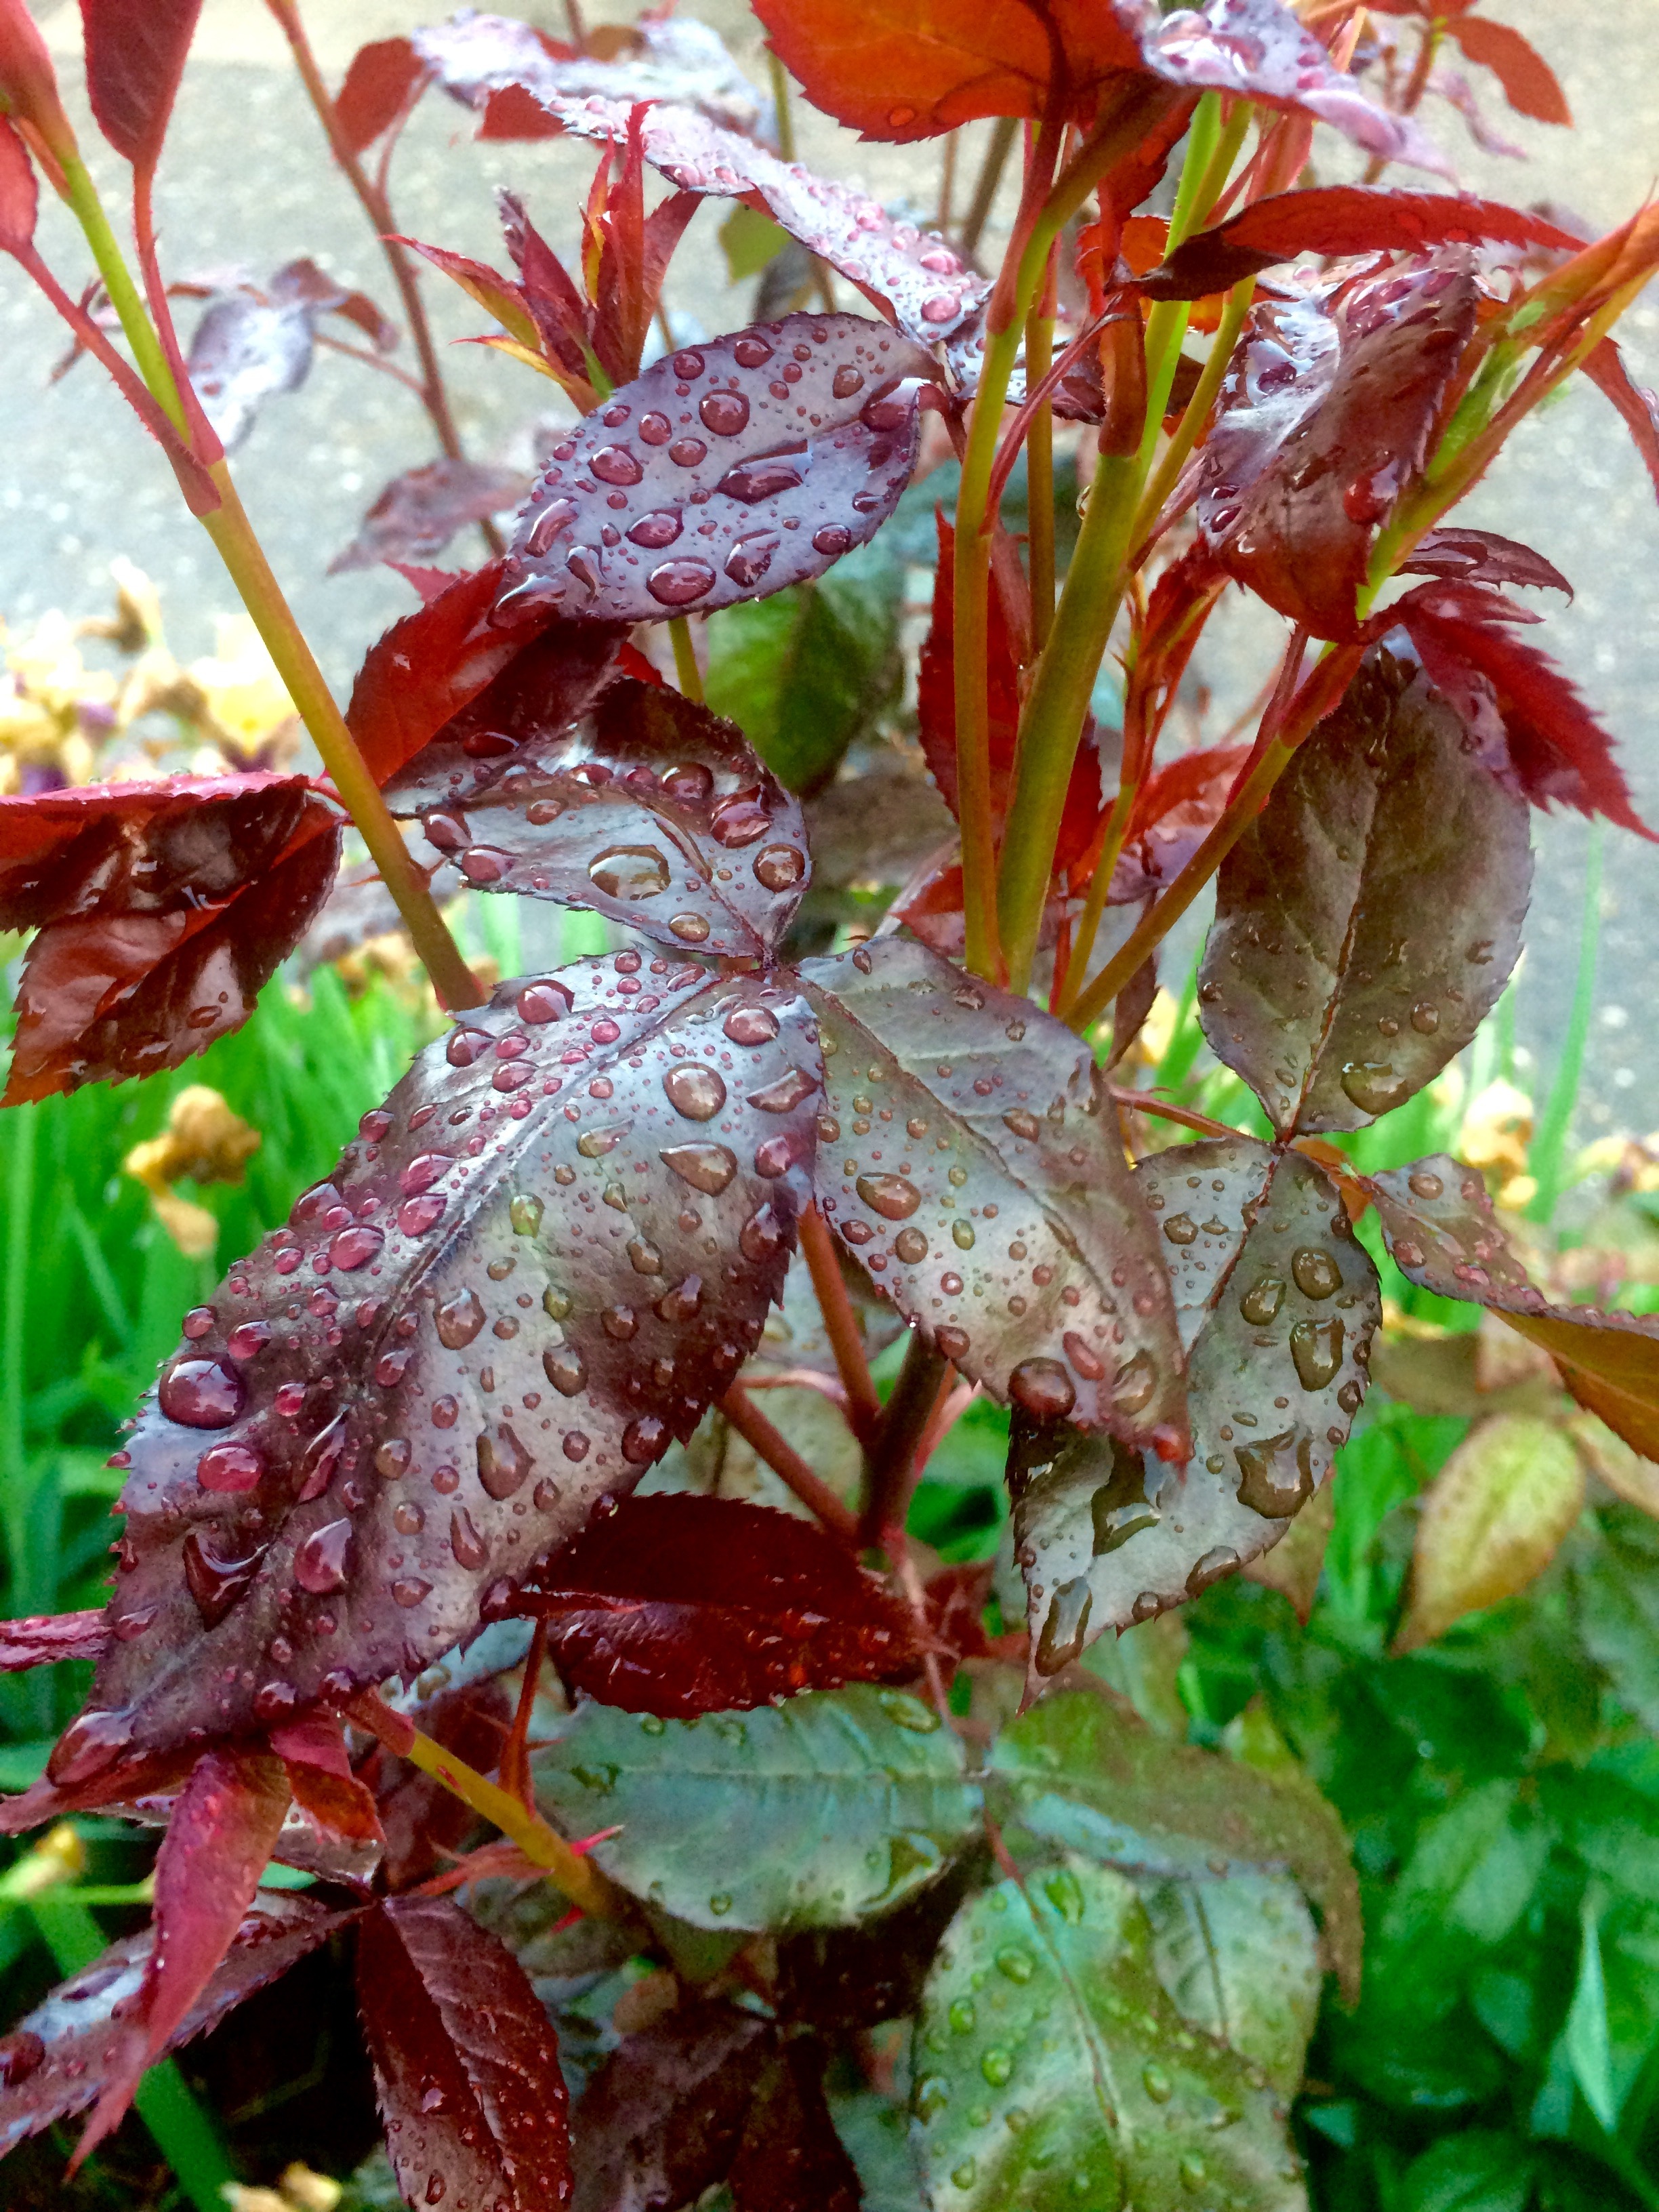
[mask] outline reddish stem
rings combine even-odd
[[[860,1328],[841,1270],[830,1231],[815,1204],[801,1218],[799,1232],[800,1246],[823,1315],[826,1334],[846,1396],[848,1425],[860,1442],[864,1442],[880,1417],[881,1405],[870,1371]]]
[[[849,1542],[857,1540],[859,1526],[856,1517],[768,1418],[755,1407],[740,1384],[733,1384],[719,1403],[720,1413],[763,1461],[832,1533]]]

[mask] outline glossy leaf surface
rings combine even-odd
[[[547,1622],[549,1653],[569,1687],[622,1710],[678,1717],[756,1706],[781,1695],[837,1687],[845,1681],[905,1680],[921,1667],[907,1613],[836,1538],[791,1515],[731,1499],[678,1493],[603,1503],[584,1529],[542,1567],[519,1603]]]
[[[1154,1969],[1182,2016],[1262,2069],[1279,2097],[1292,2098],[1301,2081],[1306,2051],[1317,2014],[1323,1977],[1316,1932],[1298,1887],[1287,1875],[1237,1872],[1220,1880],[1197,1878],[1139,1884],[1141,1903],[1152,1931]]]
[[[45,1097],[91,1080],[117,1080],[178,1066],[246,1021],[256,995],[321,908],[338,862],[339,833],[336,811],[299,776],[256,775],[82,787],[0,801],[0,927],[37,929],[25,959],[6,1103]]]
[[[532,604],[569,621],[639,622],[713,610],[814,577],[874,533],[896,507],[915,459],[920,384],[938,374],[931,356],[883,325],[857,316],[796,315],[684,349],[659,361],[557,445],[514,533],[502,604]]]
[[[1150,1224],[1139,1206],[1091,1056],[1073,1033],[1030,1004],[966,976],[918,943],[888,937],[836,959],[805,962],[799,975],[820,1024],[826,1094],[818,1175],[819,1200],[836,1231],[899,1309],[965,1375],[1035,1417],[1071,1419],[1177,1455],[1184,1446],[1180,1364],[1166,1282]]]
[[[645,2212],[648,2206],[690,2203],[730,2171],[754,2094],[757,2070],[775,2033],[764,2020],[727,2005],[684,2002],[665,2019],[624,2039],[596,2074],[578,2108],[574,2128],[574,2189],[571,2212]]]
[[[334,1171],[185,1323],[186,1334],[129,1442],[125,1548],[112,1616],[117,1638],[94,1682],[94,1705],[53,1754],[52,1778],[65,1783],[131,1748],[284,1721],[310,1701],[422,1666],[474,1631],[486,1593],[580,1527],[597,1496],[628,1488],[732,1380],[781,1285],[814,1142],[811,1092],[801,1101],[793,1073],[811,1054],[801,1000],[750,978],[726,983],[626,953],[517,983],[424,1052]]]
[[[594,1863],[624,1887],[700,1928],[782,1931],[848,1925],[890,1910],[935,1877],[977,1832],[978,1792],[966,1779],[963,1746],[927,1704],[904,1692],[855,1684],[742,1713],[684,1722],[631,1714],[585,1701],[533,1762],[538,1800],[550,1816],[574,1835],[620,1825],[621,1832],[594,1845]]]
[[[386,485],[365,514],[356,536],[329,564],[330,574],[372,567],[380,562],[421,564],[438,556],[459,529],[516,506],[526,489],[526,477],[517,471],[489,467],[461,459],[441,459],[404,471]]]
[[[1211,1048],[1255,1089],[1280,1133],[1354,1129],[1413,1096],[1467,1044],[1504,991],[1517,957],[1533,874],[1526,800],[1470,750],[1462,722],[1413,666],[1379,649],[1368,657],[1340,708],[1303,744],[1262,809],[1223,862],[1199,983],[1199,1016]]]
[[[267,400],[299,387],[310,371],[317,321],[325,313],[336,312],[367,330],[379,350],[396,344],[396,333],[366,298],[337,284],[308,259],[298,259],[278,270],[263,287],[244,283],[223,293],[206,309],[193,335],[186,364],[191,385],[211,425],[228,453],[242,444]]]
[[[389,1900],[364,1923],[358,1941],[358,1995],[393,2168],[410,2202],[506,2206],[508,2212],[544,2212],[569,2202],[571,2185],[566,2094],[554,2032],[528,1978],[505,1945],[447,1898],[405,1897]]]
[[[1199,1881],[1288,1870],[1319,1913],[1327,1955],[1349,2002],[1358,1993],[1362,1938],[1359,1893],[1341,1823],[1305,1776],[1271,1774],[1156,1735],[1122,1705],[1093,1689],[1052,1693],[1001,1733],[990,1757],[991,1805],[1017,1853],[1054,1848],[1082,1854],[1139,1876]]]
[[[521,682],[511,672],[467,719],[466,733],[431,745],[387,791],[393,814],[420,816],[428,842],[480,890],[517,893],[592,908],[675,951],[763,959],[782,937],[811,878],[800,806],[755,756],[738,730],[676,691],[623,677],[610,684],[579,723],[537,719],[544,694],[534,676],[544,659],[556,658],[580,690],[584,661],[567,661],[556,641],[546,653],[532,648]]]
[[[121,155],[142,171],[153,170],[159,155],[200,9],[200,0],[153,0],[137,9],[119,0],[80,0],[88,88],[93,112],[104,135]]]
[[[1584,1496],[1584,1468],[1560,1424],[1522,1414],[1498,1414],[1476,1425],[1445,1462],[1424,1499],[1415,1540],[1409,1601],[1394,1648],[1405,1651],[1432,1641],[1465,1614],[1500,1602],[1528,1586],[1548,1563],[1577,1520]]]
[[[1017,1422],[1008,1463],[1017,1552],[1025,1577],[1035,1674],[1054,1674],[1107,1628],[1121,1628],[1193,1596],[1276,1542],[1328,1471],[1364,1395],[1370,1340],[1381,1315],[1375,1268],[1352,1236],[1334,1185],[1299,1152],[1275,1153],[1244,1137],[1181,1145],[1139,1162],[1133,1178],[1161,1232],[1183,1344],[1194,1455],[1182,1468],[1079,1431],[1069,1423]]]
[[[1198,514],[1204,541],[1229,571],[1282,613],[1328,638],[1352,635],[1375,532],[1425,465],[1445,391],[1474,324],[1476,289],[1472,267],[1455,248],[1435,261],[1351,286],[1340,294],[1258,305],[1227,372],[1216,422],[1206,442]]]
[[[920,2014],[914,2129],[931,2202],[962,2212],[1070,2212],[1078,2203],[1176,2205],[1200,2193],[1259,2212],[1302,2212],[1307,2201],[1280,2102],[1249,2062],[1186,2021],[1157,1978],[1152,1931],[1132,1882],[1112,1870],[1071,1855],[1021,1881],[1008,1880],[972,1899],[957,1917],[943,1943]]]
[[[1366,1179],[1391,1256],[1409,1279],[1442,1296],[1487,1306],[1553,1358],[1567,1390],[1644,1457],[1659,1460],[1659,1319],[1584,1306],[1552,1304],[1532,1283],[1493,1217],[1491,1200],[1480,1174],[1442,1153]]]
[[[336,118],[343,143],[352,154],[360,154],[395,122],[425,69],[410,40],[399,36],[367,43],[354,55],[334,103]]]
[[[27,2136],[72,2116],[94,2102],[125,2055],[134,2008],[146,1983],[155,1944],[154,1927],[116,1942],[89,1967],[69,1978],[0,2039],[0,2157]],[[356,1911],[333,1909],[312,1894],[262,1891],[242,1921],[223,1960],[168,2035],[166,2047],[173,2050],[217,2024],[228,2013],[356,1917]]]

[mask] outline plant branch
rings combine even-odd
[[[1026,434],[1027,473],[1028,557],[1032,611],[1031,636],[1034,648],[1040,652],[1052,627],[1055,588],[1053,416],[1051,401],[1046,394],[1036,399]],[[1025,330],[1025,370],[1028,392],[1040,392],[1051,365],[1055,307],[1054,251],[1051,247],[1040,298],[1027,318]]]
[[[1156,1094],[1109,1084],[1109,1094],[1119,1106],[1164,1118],[1202,1134],[1222,1137],[1233,1137],[1242,1133],[1234,1127],[1158,1097]]]
[[[1132,532],[1136,553],[1146,544],[1206,422],[1254,298],[1255,278],[1245,278],[1230,293],[1197,386],[1143,496]]]
[[[999,117],[994,123],[969,203],[958,242],[961,252],[971,262],[976,256],[979,243],[990,216],[1002,174],[1019,128],[1017,118],[1012,117]]]
[[[705,702],[705,690],[687,617],[672,617],[668,624],[675,665],[677,682],[683,695],[700,704]]]
[[[801,1216],[798,1237],[823,1316],[826,1334],[846,1398],[849,1425],[860,1442],[866,1442],[881,1415],[881,1404],[870,1372],[861,1331],[840,1267],[830,1232],[815,1203]]]
[[[719,1403],[720,1411],[762,1460],[832,1533],[850,1542],[857,1538],[857,1518],[768,1418],[754,1406],[741,1384],[733,1384]]]
[[[912,1334],[898,1376],[866,1447],[865,1498],[859,1524],[861,1539],[867,1546],[884,1543],[889,1531],[902,1533],[915,1477],[918,1449],[950,1387],[954,1370],[928,1339],[919,1329]]]

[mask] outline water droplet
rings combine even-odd
[[[1310,1441],[1306,1437],[1298,1440],[1293,1430],[1234,1449],[1241,1475],[1237,1494],[1240,1503],[1267,1518],[1284,1518],[1297,1511],[1314,1488]]]
[[[791,455],[805,449],[799,445],[785,453],[759,458],[740,463],[726,472],[715,485],[715,490],[747,506],[799,487],[802,481],[802,465]]]
[[[592,474],[602,482],[617,487],[631,486],[639,483],[644,474],[640,462],[630,450],[623,446],[608,446],[599,449],[589,459],[588,465]]]
[[[976,1239],[975,1230],[971,1223],[962,1219],[957,1219],[951,1224],[951,1239],[958,1249],[965,1251],[974,1249]]]
[[[738,339],[733,347],[733,356],[739,366],[750,368],[759,368],[772,359],[774,349],[766,341],[754,335],[747,335]]]
[[[970,1339],[965,1331],[953,1326],[944,1326],[935,1330],[934,1338],[937,1347],[945,1357],[955,1363],[959,1363],[970,1348]]]
[[[384,1244],[384,1232],[378,1229],[366,1226],[355,1226],[341,1231],[333,1237],[329,1246],[329,1257],[334,1267],[343,1272],[355,1272],[364,1267],[379,1254]]]
[[[1106,1369],[1103,1360],[1084,1338],[1076,1332],[1066,1332],[1062,1338],[1063,1348],[1071,1364],[1088,1382],[1099,1382],[1104,1378]]]
[[[1036,1141],[1041,1133],[1041,1123],[1036,1115],[1024,1109],[1012,1109],[1004,1114],[1002,1119],[1005,1125],[1014,1135],[1026,1141]]]
[[[1440,1024],[1440,1012],[1431,1001],[1419,1000],[1412,1006],[1410,1016],[1411,1026],[1421,1035],[1432,1035],[1437,1032]]]
[[[949,2024],[954,2032],[960,2034],[970,2034],[976,2026],[976,2009],[971,1999],[960,1997],[951,2002],[948,2009]]]
[[[398,1480],[406,1474],[412,1460],[412,1449],[408,1438],[392,1436],[384,1440],[375,1450],[374,1462],[378,1472],[386,1480]]]
[[[784,844],[765,848],[753,861],[753,872],[764,888],[779,894],[793,888],[803,880],[807,868],[805,855],[797,848]]]
[[[726,1085],[715,1069],[698,1063],[683,1063],[666,1071],[662,1079],[664,1091],[677,1111],[693,1121],[706,1121],[717,1115],[726,1103]]]
[[[988,2085],[997,2089],[1006,2086],[1012,2077],[1014,2068],[1012,2057],[1008,2051],[998,2046],[992,2046],[982,2054],[980,2063],[981,2073]]]
[[[950,2097],[949,2083],[944,2076],[937,2074],[926,2074],[917,2080],[914,2093],[914,2108],[917,2118],[924,2125],[929,2124],[947,2106]]]
[[[662,1256],[660,1251],[647,1239],[636,1237],[629,1241],[626,1249],[630,1263],[635,1272],[642,1275],[657,1275],[662,1272]]]
[[[447,1349],[460,1350],[471,1344],[483,1328],[487,1314],[476,1291],[469,1287],[452,1300],[436,1308],[434,1322],[441,1341]]]
[[[1349,1062],[1345,1064],[1340,1073],[1341,1088],[1352,1103],[1368,1115],[1381,1115],[1402,1103],[1412,1094],[1409,1080],[1396,1076],[1390,1063]]]
[[[664,550],[678,539],[684,528],[682,514],[678,508],[665,508],[652,511],[641,517],[625,532],[629,541],[648,550]]]
[[[210,1448],[198,1460],[196,1471],[198,1483],[203,1489],[217,1493],[246,1492],[257,1488],[264,1472],[264,1460],[259,1452],[243,1444],[226,1443]]]
[[[1143,1351],[1136,1352],[1119,1370],[1113,1384],[1113,1402],[1115,1411],[1129,1416],[1139,1413],[1151,1401],[1158,1384],[1158,1367],[1149,1352]]]
[[[994,1963],[999,1972],[1006,1978],[1018,1985],[1026,1985],[1032,1979],[1035,1970],[1035,1962],[1030,1952],[1017,1945],[1008,1945],[1000,1948],[994,1955]]]
[[[1291,1274],[1298,1290],[1310,1298],[1317,1301],[1329,1297],[1341,1286],[1340,1269],[1328,1254],[1316,1247],[1304,1247],[1295,1251],[1291,1262]]]
[[[488,1495],[500,1502],[515,1494],[530,1473],[533,1463],[532,1456],[510,1426],[502,1422],[493,1437],[486,1432],[479,1437],[477,1447],[478,1479]]]
[[[670,1439],[665,1423],[653,1414],[633,1420],[624,1430],[622,1440],[623,1458],[635,1466],[647,1466],[662,1455]]]
[[[327,1523],[301,1541],[295,1555],[294,1575],[300,1586],[313,1595],[325,1595],[345,1586],[353,1530],[349,1519],[341,1518]]]
[[[1009,1394],[1019,1407],[1038,1421],[1061,1419],[1073,1408],[1076,1397],[1075,1388],[1063,1364],[1051,1358],[1038,1358],[1024,1360],[1015,1366],[1008,1379]]]
[[[736,436],[748,425],[750,412],[749,402],[741,393],[725,391],[713,391],[702,396],[698,407],[698,414],[704,425],[714,434],[724,437]]]
[[[77,1787],[112,1764],[132,1741],[136,1725],[130,1713],[119,1710],[83,1711],[68,1727],[52,1750],[46,1770],[50,1779],[65,1790]]]
[[[515,1001],[515,1009],[520,1018],[529,1024],[541,1025],[557,1019],[568,1012],[573,1002],[570,994],[564,985],[553,981],[544,981],[529,985],[519,994]]]
[[[972,2186],[977,2177],[978,2169],[975,2159],[970,2156],[958,2163],[951,2171],[951,2181],[957,2187],[965,2190]]]
[[[1243,1319],[1254,1327],[1266,1327],[1274,1320],[1280,1310],[1286,1286],[1282,1278],[1271,1273],[1262,1273],[1241,1298],[1239,1310]]]
[[[616,1341],[629,1341],[637,1333],[637,1315],[630,1306],[618,1303],[604,1309],[600,1315],[601,1325],[607,1335]]]
[[[902,1261],[910,1265],[919,1264],[927,1257],[928,1241],[925,1234],[917,1228],[907,1228],[900,1231],[895,1240],[894,1249],[896,1255]]]
[[[1092,1595],[1086,1573],[1072,1578],[1054,1593],[1045,1616],[1035,1654],[1036,1670],[1047,1676],[1056,1673],[1079,1656],[1085,1646]]]
[[[627,1134],[632,1125],[630,1121],[623,1121],[606,1125],[584,1133],[577,1140],[576,1149],[584,1158],[595,1159],[605,1157]]]
[[[703,355],[693,349],[688,349],[677,353],[673,358],[672,366],[674,376],[682,382],[694,381],[703,374],[705,366]]]
[[[1187,2152],[1182,2157],[1179,2163],[1180,2177],[1184,2186],[1190,2190],[1196,2191],[1204,2185],[1207,2179],[1207,2168],[1203,2157],[1195,2152]]]
[[[714,569],[707,562],[695,558],[681,558],[661,564],[651,571],[646,580],[648,592],[660,603],[672,607],[688,605],[708,593],[716,580]]]
[[[744,1256],[758,1264],[775,1257],[786,1243],[786,1230],[771,1205],[765,1204],[746,1221],[739,1233],[739,1248]]]
[[[841,524],[831,524],[822,526],[815,532],[811,541],[815,550],[827,558],[837,558],[850,550],[854,541],[852,530]]]
[[[399,1207],[397,1217],[398,1226],[402,1234],[411,1237],[423,1235],[431,1230],[442,1217],[447,1208],[447,1200],[441,1194],[429,1194],[421,1197],[407,1200]]]
[[[1443,1195],[1444,1186],[1443,1179],[1431,1170],[1419,1170],[1412,1173],[1408,1179],[1408,1187],[1413,1194],[1426,1200],[1433,1200]]]
[[[858,1176],[855,1186],[859,1200],[884,1218],[896,1221],[905,1219],[915,1211],[921,1199],[918,1188],[902,1176],[885,1174]]]
[[[1341,1364],[1345,1332],[1344,1323],[1340,1317],[1317,1322],[1298,1322],[1291,1331],[1291,1352],[1302,1387],[1310,1390],[1324,1389],[1334,1379]]]
[[[670,862],[657,848],[640,846],[617,846],[606,849],[592,859],[587,872],[591,881],[603,895],[623,901],[640,901],[658,896],[669,887],[672,877]]]
[[[1188,1595],[1195,1597],[1214,1583],[1238,1569],[1242,1563],[1238,1553],[1230,1547],[1218,1547],[1206,1552],[1195,1564],[1187,1577],[1186,1587]]]
[[[239,1362],[250,1360],[271,1340],[272,1330],[269,1323],[259,1319],[240,1323],[231,1331],[227,1340],[228,1356]]]
[[[1163,1222],[1163,1231],[1167,1240],[1181,1247],[1188,1246],[1194,1242],[1200,1233],[1198,1226],[1188,1215],[1182,1212]]]
[[[21,2084],[35,2072],[45,2058],[46,2045],[40,2035],[30,2030],[18,2030],[0,2041],[0,2087],[9,2088]]]
[[[865,380],[861,372],[849,364],[842,367],[836,371],[831,387],[833,396],[838,399],[846,399],[852,397],[863,388]]]
[[[586,1382],[585,1365],[579,1353],[572,1346],[550,1346],[543,1351],[542,1362],[546,1378],[562,1396],[570,1397],[580,1394]]]
[[[227,1556],[216,1551],[211,1532],[193,1528],[185,1540],[182,1554],[186,1584],[205,1627],[211,1628],[224,1618],[256,1578],[266,1547],[262,1543],[243,1556]]]
[[[708,1195],[717,1195],[728,1187],[738,1168],[735,1154],[726,1146],[715,1143],[692,1143],[662,1149],[658,1156],[674,1174],[695,1188]]]
[[[240,1380],[234,1372],[215,1362],[198,1358],[177,1361],[159,1385],[158,1401],[161,1413],[175,1423],[197,1428],[213,1429],[227,1427],[236,1420],[242,1411],[246,1395]]]
[[[1165,2069],[1155,2061],[1148,2060],[1142,2067],[1142,2081],[1146,2094],[1154,2103],[1166,2104],[1173,2095],[1173,2085]]]

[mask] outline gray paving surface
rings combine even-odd
[[[51,313],[9,262],[0,265],[0,613],[16,623],[55,605],[75,614],[99,609],[111,556],[125,553],[156,577],[181,658],[210,648],[213,614],[234,604],[210,549],[179,505],[170,476],[105,381],[84,365],[56,386],[45,380],[62,337]],[[386,301],[386,273],[356,207],[320,157],[318,134],[274,24],[258,0],[209,0],[171,137],[158,201],[166,262],[174,274],[270,270],[301,252]],[[1527,427],[1464,516],[1538,545],[1574,580],[1579,595],[1543,635],[1615,731],[1640,809],[1659,823],[1659,509],[1616,417],[1593,391],[1579,386]],[[325,354],[303,390],[272,406],[235,464],[246,501],[331,681],[343,692],[368,643],[410,604],[405,586],[385,571],[326,577],[325,568],[381,483],[432,450],[417,402],[391,380]],[[1529,166],[1479,153],[1443,106],[1427,116],[1468,190],[1566,204],[1600,226],[1618,219],[1652,189],[1659,153],[1659,0],[1610,11],[1587,0],[1500,0],[1497,11],[1530,34],[1558,69],[1579,122],[1571,134],[1502,115],[1503,129],[1533,155]],[[429,95],[399,149],[393,185],[405,230],[499,261],[493,189],[511,183],[562,251],[570,246],[592,155],[563,143],[477,146],[462,112]],[[1651,950],[1659,926],[1659,854],[1613,830],[1604,843],[1602,951],[1583,1132],[1659,1124],[1659,1043]],[[1574,818],[1538,822],[1540,882],[1520,999],[1518,1032],[1535,1078],[1547,1076],[1559,1048],[1575,970],[1589,831]],[[447,354],[463,434],[478,459],[514,458],[553,388],[485,350],[462,346]],[[867,146],[810,113],[801,116],[802,157],[890,198],[908,191],[925,207],[934,191],[934,154]],[[671,276],[667,301],[677,327],[714,331],[743,319],[747,293],[730,293],[714,236],[723,210],[702,212]],[[306,15],[334,81],[359,43],[436,15],[410,0],[310,0]],[[76,64],[76,8],[40,9],[100,184],[112,187],[120,167],[85,117]],[[758,35],[741,0],[691,0],[687,10],[713,22],[761,77]],[[1622,333],[1640,381],[1659,384],[1659,293],[1650,292]],[[1219,633],[1206,672],[1220,698],[1249,692],[1255,643]],[[88,267],[78,237],[54,205],[42,222],[42,246],[72,290]],[[435,276],[427,291],[446,339],[480,329],[478,312]],[[594,4],[590,22],[632,13],[617,4]]]

